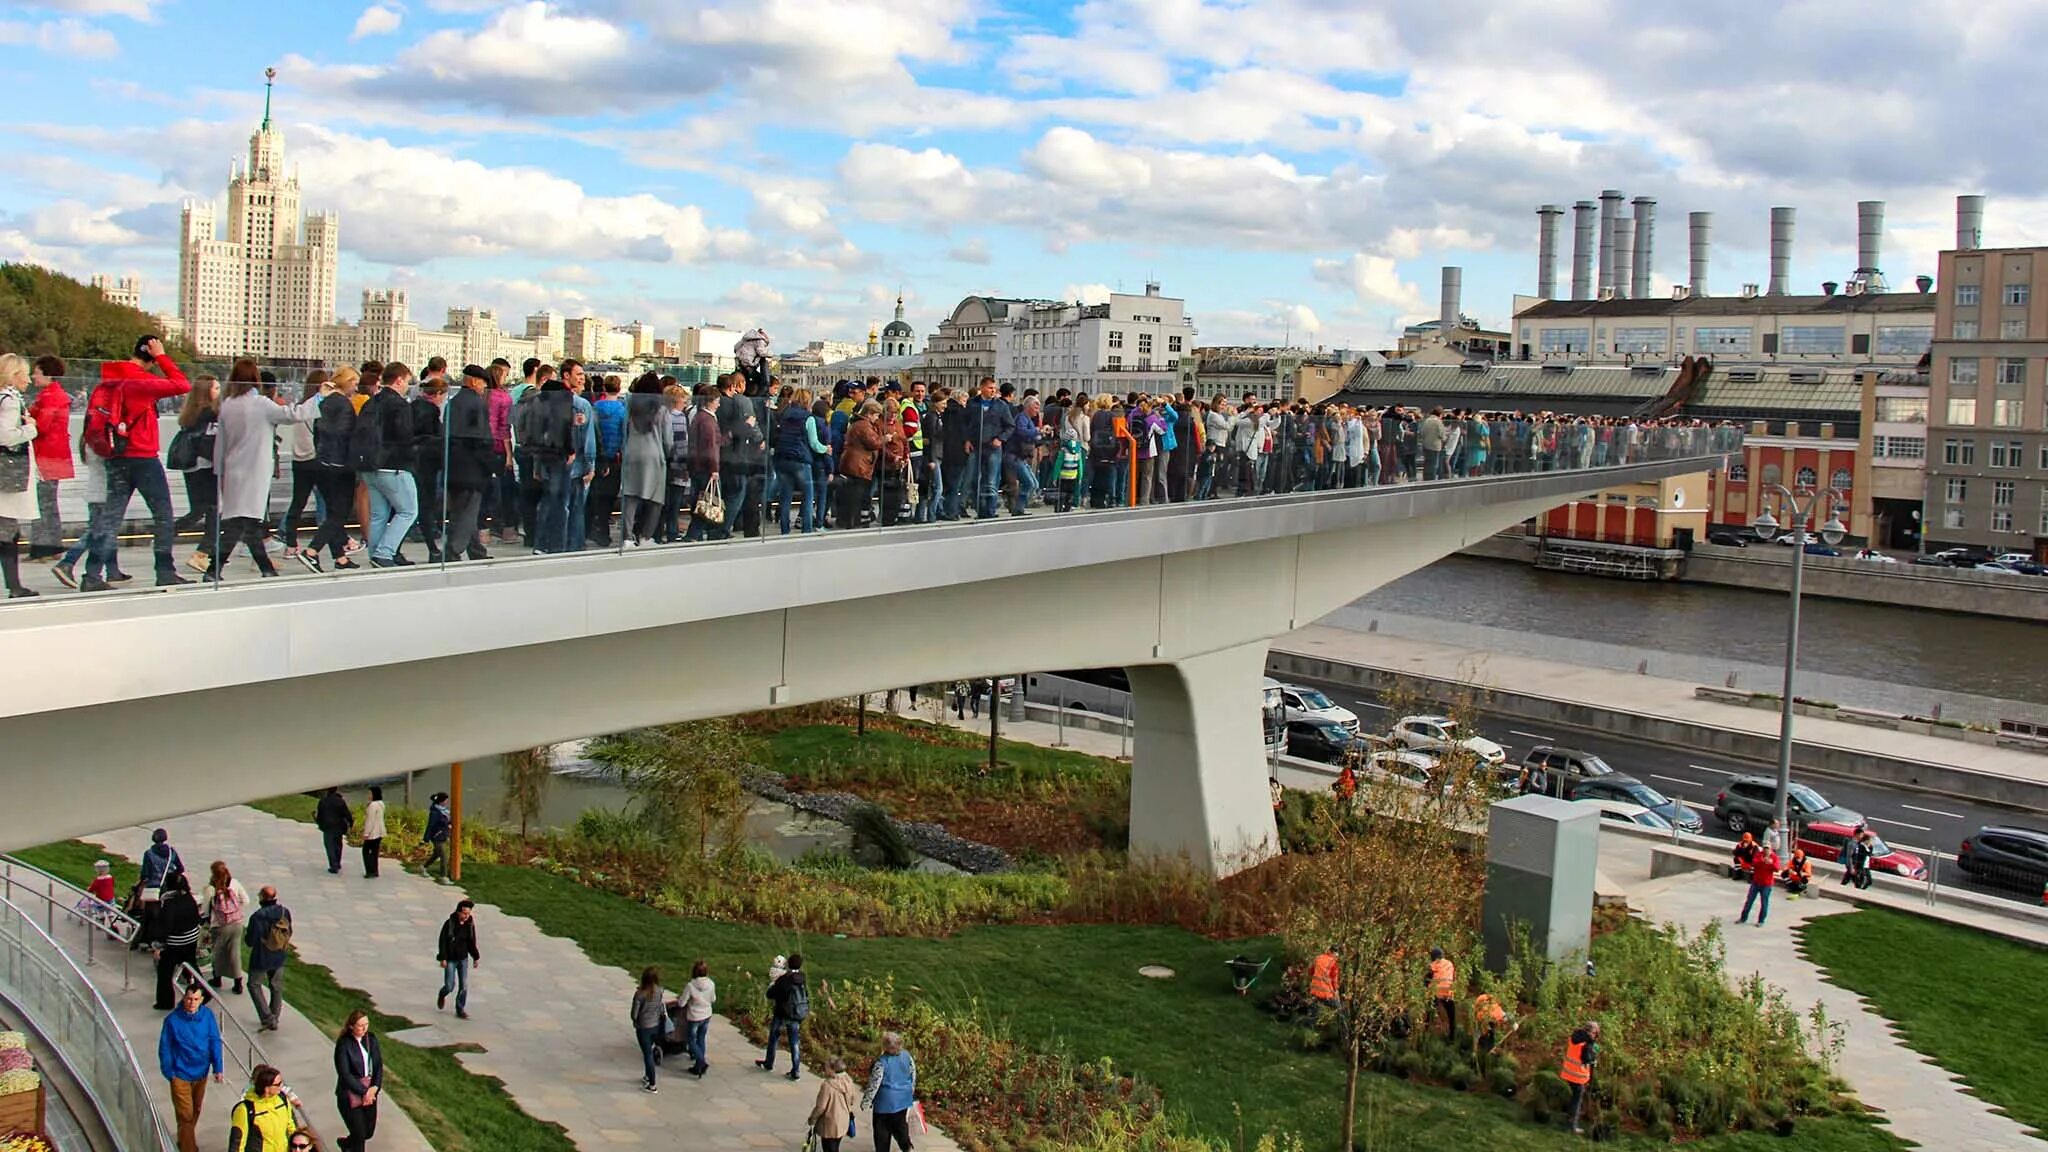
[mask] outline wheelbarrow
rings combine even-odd
[[[1263,959],[1253,959],[1240,954],[1228,960],[1226,964],[1231,970],[1234,988],[1239,995],[1247,995],[1256,982],[1267,969],[1270,963],[1270,957]]]

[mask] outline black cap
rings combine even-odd
[[[472,378],[481,380],[487,383],[491,380],[487,370],[475,364],[468,364],[462,370],[462,377],[467,378]]]
[[[884,394],[892,393],[899,393],[903,390],[900,381],[890,380],[882,385],[880,392]]]
[[[149,344],[160,338],[152,334],[143,334],[136,339],[133,350],[133,356],[146,362],[154,359],[149,350]]]

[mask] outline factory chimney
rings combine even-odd
[[[1556,299],[1557,275],[1556,263],[1560,224],[1563,210],[1559,205],[1547,204],[1536,210],[1540,220],[1537,286],[1537,297],[1546,300]]]
[[[1593,299],[1593,266],[1596,243],[1595,238],[1595,223],[1597,206],[1594,202],[1581,200],[1574,204],[1574,220],[1575,224],[1572,273],[1572,299],[1581,301]]]
[[[1634,210],[1634,244],[1632,274],[1632,297],[1647,298],[1651,295],[1651,273],[1654,257],[1654,231],[1656,199],[1646,196],[1637,196],[1632,202]]]
[[[1770,212],[1769,280],[1766,295],[1781,296],[1788,294],[1790,282],[1790,266],[1797,211],[1791,207],[1773,207]]]
[[[1694,297],[1705,297],[1709,294],[1708,287],[1712,216],[1712,212],[1696,211],[1689,214],[1690,249],[1689,254],[1689,281],[1690,295]]]

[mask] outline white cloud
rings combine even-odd
[[[1107,302],[1112,292],[1110,285],[1100,283],[1069,283],[1062,288],[1061,299],[1086,304],[1101,304]]]
[[[353,41],[392,33],[401,26],[403,19],[402,12],[378,3],[367,8],[359,16],[350,38]]]
[[[979,265],[987,265],[992,263],[992,255],[986,241],[978,237],[974,237],[956,245],[947,252],[947,259],[960,263]]]
[[[1401,278],[1394,259],[1390,256],[1358,252],[1345,259],[1316,259],[1313,264],[1314,279],[1350,291],[1363,303],[1410,311],[1421,309],[1424,301],[1419,285]]]
[[[32,47],[44,52],[64,56],[91,58],[104,58],[119,55],[119,44],[112,33],[79,20],[67,19],[35,23],[0,21],[0,45]]]
[[[154,9],[161,0],[9,0],[14,6],[68,12],[89,16],[120,16],[143,22],[154,21]]]
[[[727,291],[720,299],[720,303],[746,314],[755,314],[765,311],[780,309],[786,305],[787,297],[780,291],[770,286],[751,281],[743,280]]]

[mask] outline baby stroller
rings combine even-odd
[[[688,1047],[683,1019],[683,1008],[680,1000],[669,1003],[665,1012],[665,1026],[658,1043],[656,1062],[661,1064],[668,1057],[686,1055]]]

